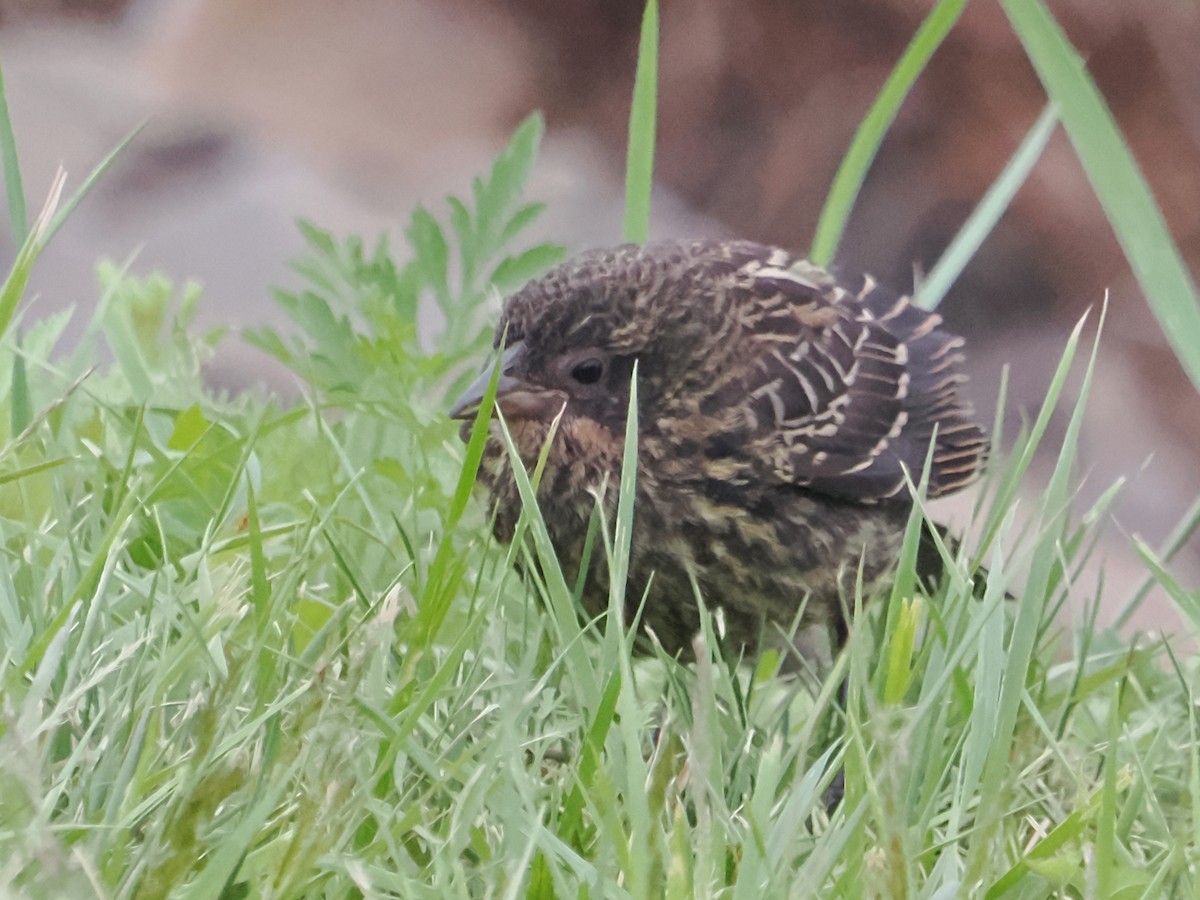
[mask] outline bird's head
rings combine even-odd
[[[670,413],[683,397],[695,398],[704,386],[713,386],[713,374],[731,352],[728,315],[721,298],[722,272],[734,270],[729,261],[713,258],[698,266],[694,251],[700,246],[659,244],[646,247],[627,245],[586,253],[533,280],[507,299],[494,341],[502,358],[496,403],[509,421],[550,421],[562,411],[564,428],[581,419],[614,435],[622,435],[629,407],[631,381],[636,361],[641,418],[645,424]],[[460,419],[472,416],[483,396],[492,371],[490,366],[461,396],[450,414]]]

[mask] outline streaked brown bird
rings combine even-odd
[[[506,300],[495,341],[506,341],[497,401],[527,467],[538,457],[555,418],[562,413],[539,490],[539,505],[567,577],[575,576],[597,496],[614,511],[632,375],[637,362],[639,427],[637,494],[626,613],[630,622],[649,584],[642,622],[671,653],[687,650],[698,626],[696,587],[710,608],[721,608],[727,643],[754,653],[763,638],[775,645],[802,614],[794,645],[811,656],[814,633],[836,646],[844,636],[844,612],[860,566],[868,591],[885,582],[896,559],[911,504],[903,468],[918,478],[933,441],[929,496],[953,493],[977,476],[987,440],[960,395],[962,339],[941,329],[941,319],[867,279],[856,292],[840,286],[828,273],[777,248],[738,241],[619,246],[585,253],[527,284]],[[510,541],[522,506],[498,428],[493,424],[478,477],[494,504],[496,536]],[[590,615],[607,610],[607,567],[597,551],[582,601]],[[450,414],[466,420],[475,414],[491,373],[490,367],[462,396]]]

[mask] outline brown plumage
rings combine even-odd
[[[629,245],[586,253],[529,283],[508,299],[496,335],[508,341],[498,400],[523,459],[536,460],[555,415],[563,414],[540,487],[539,504],[567,576],[574,577],[597,494],[615,506],[631,373],[638,362],[639,468],[627,614],[631,617],[653,575],[642,621],[671,653],[687,648],[697,625],[694,580],[708,606],[722,608],[728,642],[748,649],[790,627],[803,605],[802,633],[843,631],[842,610],[860,565],[869,588],[884,579],[895,561],[910,505],[903,468],[918,478],[935,434],[928,495],[950,494],[975,478],[987,444],[960,392],[961,339],[940,329],[940,319],[866,279],[856,292],[840,287],[829,274],[776,248],[734,241]],[[479,477],[495,506],[497,536],[509,540],[522,507],[498,430],[493,425]],[[583,603],[590,614],[602,612],[607,604],[606,565],[594,558]],[[490,368],[451,411],[461,419],[474,414]]]

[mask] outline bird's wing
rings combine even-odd
[[[774,256],[740,269],[745,279],[734,288],[750,358],[737,379],[718,390],[740,418],[733,429],[742,433],[741,448],[757,472],[828,494],[862,502],[878,502],[897,495],[904,489],[904,467],[918,480],[932,441],[934,445],[928,491],[930,497],[952,492],[972,480],[987,449],[984,434],[971,420],[971,409],[959,396],[962,339],[940,329],[941,317],[921,310],[868,279],[857,296],[839,286],[824,271],[802,264],[781,267]]]

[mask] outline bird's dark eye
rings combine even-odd
[[[604,372],[604,362],[597,358],[589,358],[575,365],[571,370],[571,377],[580,384],[589,385],[597,383],[601,378]]]

